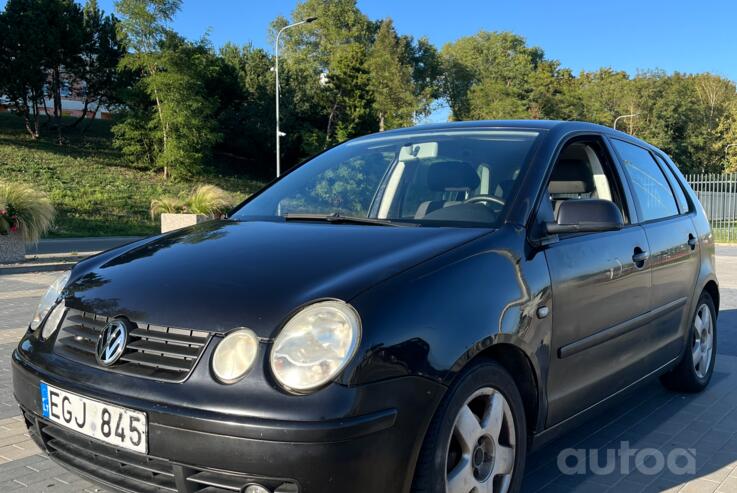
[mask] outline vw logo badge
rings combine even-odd
[[[102,332],[99,337],[96,348],[96,358],[98,363],[103,366],[108,367],[112,365],[118,361],[122,355],[127,345],[128,339],[128,328],[125,321],[121,319],[113,319],[104,327]]]

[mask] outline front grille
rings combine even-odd
[[[38,423],[38,429],[49,456],[70,468],[100,481],[139,493],[221,493],[242,492],[247,485],[254,483],[265,485],[276,493],[298,493],[299,489],[295,483],[276,479],[268,479],[248,476],[236,473],[199,468],[173,463],[167,460],[114,447],[40,419],[26,412],[25,416],[30,429],[35,428],[34,422]]]
[[[161,326],[137,322],[135,329],[130,332],[128,345],[119,362],[105,369],[111,371],[140,377],[177,382],[183,381],[190,373],[209,339],[209,332]],[[110,318],[81,311],[68,309],[55,345],[55,352],[70,359],[92,366],[102,367],[98,365],[95,355],[97,341],[102,330]]]

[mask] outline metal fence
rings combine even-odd
[[[729,174],[696,174],[686,176],[687,180],[698,196],[712,225],[716,241],[723,242],[737,242],[737,173]]]

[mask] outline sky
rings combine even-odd
[[[358,0],[359,8],[372,19],[392,17],[399,32],[417,37],[426,36],[439,47],[462,36],[471,35],[482,29],[492,31],[511,31],[526,38],[529,44],[542,47],[548,58],[556,59],[576,73],[582,70],[594,70],[604,66],[633,73],[642,69],[659,69],[694,73],[708,71],[737,81],[737,3],[732,0],[618,0],[606,2],[591,0],[449,0]],[[188,38],[197,39],[207,32],[215,47],[230,41],[240,45],[251,42],[256,46],[269,49],[268,25],[278,14],[288,17],[297,0],[184,0],[182,9],[176,17],[173,28]],[[113,0],[98,0],[99,5],[107,12],[113,11]]]

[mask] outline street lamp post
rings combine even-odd
[[[640,115],[638,114],[640,113],[636,113],[634,114],[622,115],[614,119],[613,127],[616,131],[617,127],[617,123],[620,119],[627,118],[632,118]]]
[[[288,29],[313,22],[318,18],[316,17],[310,17],[306,19],[286,26],[280,29],[277,34],[275,41],[275,92],[276,114],[276,178],[280,177],[280,173],[281,169],[280,164],[280,141],[281,137],[287,135],[280,131],[280,124],[279,101],[280,95],[279,72],[279,40],[282,33]]]

